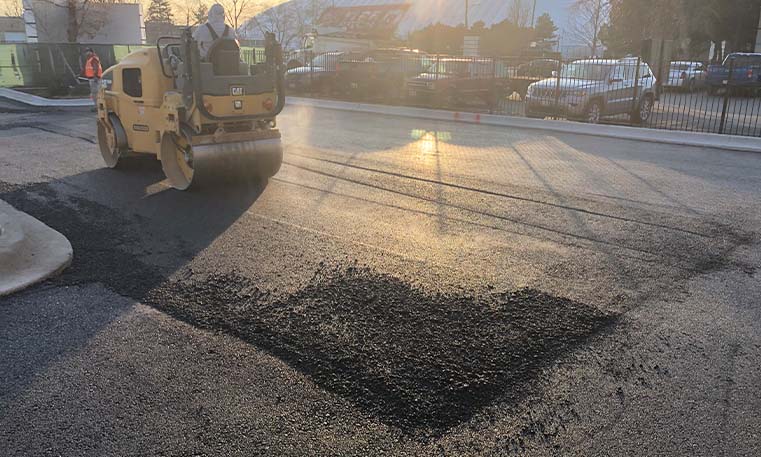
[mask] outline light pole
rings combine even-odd
[[[469,4],[469,0],[465,0],[465,27],[466,31],[468,30],[469,26],[468,27]]]
[[[533,0],[532,15],[531,28],[533,29],[535,26],[535,18],[536,6],[537,0]]]

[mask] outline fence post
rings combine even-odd
[[[735,62],[735,58],[730,58],[729,68],[729,72],[725,89],[722,111],[719,129],[719,134],[723,134],[725,129],[728,106],[730,94],[730,88],[734,71]]]
[[[435,75],[434,91],[432,91],[431,99],[428,103],[434,107],[441,108],[443,104],[442,101],[443,97],[437,94],[438,89],[439,90],[438,86],[440,61],[440,56],[437,52],[436,59],[435,71],[434,75]]]
[[[635,69],[634,80],[633,94],[631,111],[632,115],[629,120],[634,120],[634,114],[638,108],[638,99],[639,79],[640,73],[641,57],[638,57]]]
[[[497,99],[496,80],[496,57],[492,57],[492,72],[490,84],[489,109],[489,114],[494,114],[494,107],[496,103]]]
[[[665,40],[661,40],[659,58],[659,62],[657,70],[656,89],[656,98],[659,99],[662,91],[664,69],[664,65],[669,65],[666,67],[670,73],[670,62],[667,62],[665,58]]]
[[[560,83],[562,68],[562,59],[558,59],[558,66],[556,78],[556,84],[554,96],[555,110],[555,114],[554,118],[558,118],[561,117],[559,112],[560,104]]]
[[[309,90],[310,96],[314,96],[314,89],[313,85],[314,83],[313,79],[314,65],[312,53],[312,51],[307,51],[305,54],[306,58],[309,59],[309,65],[310,69],[309,74]]]

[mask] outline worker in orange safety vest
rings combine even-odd
[[[100,84],[100,80],[102,75],[102,69],[99,58],[92,48],[87,48],[85,51],[86,55],[85,64],[81,75],[89,80],[91,98],[96,105],[97,103],[97,95]]]

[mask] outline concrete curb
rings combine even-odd
[[[501,115],[494,115],[420,108],[368,104],[297,97],[287,97],[287,105],[304,106],[327,109],[423,119],[537,130],[549,132],[575,134],[684,146],[712,148],[735,151],[761,153],[761,142],[758,138],[707,133],[661,130],[647,128],[607,125],[595,125],[578,122],[535,119]]]
[[[89,107],[93,107],[93,102],[90,98],[64,99],[50,99],[6,88],[0,88],[0,98],[5,98],[12,101],[35,107],[44,108]]]
[[[484,114],[420,108],[381,105],[296,97],[287,97],[287,104],[291,105],[393,116],[466,123],[536,130],[559,133],[579,134],[600,137],[695,147],[701,147],[746,152],[761,153],[761,142],[758,138],[750,137],[681,131],[674,131],[611,125],[594,125],[577,122],[533,119],[512,116]],[[88,99],[53,100],[5,88],[0,88],[0,97],[32,106],[52,108],[59,107],[92,107],[92,102]]]
[[[7,295],[53,276],[61,272],[70,264],[73,257],[73,251],[70,242],[61,234],[29,215],[15,209],[4,201],[0,200],[0,296]]]

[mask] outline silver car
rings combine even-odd
[[[646,122],[651,117],[656,97],[656,80],[649,66],[643,62],[637,65],[638,58],[625,58],[620,60],[602,59],[592,59],[575,61],[564,66],[560,73],[530,85],[526,97],[526,116],[534,117],[557,116],[584,120],[591,123],[598,123],[602,117],[623,114],[629,114],[633,122]]]
[[[666,88],[674,88],[692,92],[704,86],[706,77],[706,70],[701,62],[683,61],[675,61],[670,63],[668,80],[662,86]]]

